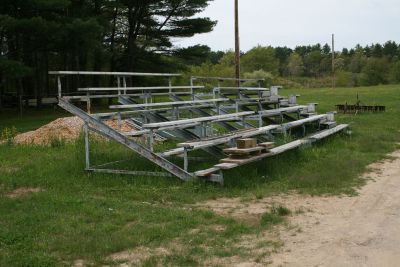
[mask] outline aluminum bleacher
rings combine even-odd
[[[280,154],[303,145],[315,142],[347,129],[349,125],[337,125],[333,113],[317,115],[314,104],[298,105],[296,96],[282,97],[279,93],[279,87],[264,88],[261,80],[240,79],[241,86],[235,87],[228,83],[238,81],[232,78],[192,77],[189,85],[172,85],[174,80],[179,74],[110,72],[82,72],[60,71],[49,73],[55,76],[57,82],[59,106],[84,121],[86,171],[120,174],[159,176],[175,176],[185,181],[201,178],[210,181],[223,183],[223,171]],[[122,145],[156,165],[164,171],[131,171],[105,167],[113,164],[104,164],[95,166],[91,164],[91,132],[93,132]],[[63,79],[69,76],[102,76],[115,79],[116,87],[94,87],[78,88],[76,95],[63,95]],[[212,157],[209,168],[195,169],[198,164],[189,164],[192,158],[189,154],[200,149]],[[165,79],[166,85],[158,85],[134,87],[128,85],[128,80],[134,77],[145,77],[149,79]],[[290,135],[296,128],[300,128],[301,136],[293,136],[296,140],[277,146],[273,145],[276,137]],[[240,149],[236,147],[236,140],[253,137],[259,145],[248,149]],[[95,112],[96,99],[109,99],[107,109]],[[122,131],[122,121],[133,127],[132,131]],[[235,157],[227,157],[227,155],[240,155],[241,153],[250,154],[247,158]],[[117,127],[111,127],[106,122],[111,119],[117,121]],[[158,145],[160,140],[170,145]],[[86,110],[82,109],[81,101],[86,105]],[[257,85],[247,86],[246,83],[253,83]],[[181,163],[177,163],[177,159],[182,159]]]

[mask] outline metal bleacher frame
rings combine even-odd
[[[238,81],[233,78],[205,77],[191,77],[189,86],[173,86],[173,79],[180,76],[179,74],[113,72],[90,72],[54,71],[48,73],[55,76],[57,82],[59,106],[84,121],[85,157],[87,171],[104,173],[155,176],[175,176],[182,180],[187,181],[200,178],[223,184],[223,171],[279,154],[303,145],[312,143],[347,129],[349,125],[336,125],[333,113],[318,115],[315,111],[315,104],[301,105],[297,104],[297,96],[283,97],[279,95],[279,87],[262,88],[263,80],[242,79],[238,87],[225,84]],[[91,166],[91,150],[90,135],[91,131],[95,133],[121,144],[162,168],[165,172],[131,171],[108,168],[113,162],[95,166]],[[279,134],[288,135],[293,128],[303,128],[303,138],[272,148],[260,149],[261,153],[249,158],[238,160],[226,159],[225,151],[234,148],[236,139],[247,138],[256,138],[263,142],[274,141],[274,135]],[[117,87],[97,87],[77,88],[77,95],[63,95],[62,77],[71,75],[83,76],[110,76],[116,79]],[[203,170],[189,171],[189,153],[200,149],[219,159],[220,163]],[[127,87],[127,79],[133,77],[163,78],[167,80],[165,86]],[[92,113],[92,99],[118,99],[119,105],[109,105],[110,112]],[[155,140],[179,140],[176,148],[155,153]],[[318,131],[306,137],[306,128],[307,124],[316,124]],[[177,156],[183,156],[182,166],[172,163],[168,158]],[[123,120],[136,130],[129,132],[122,132],[121,127]],[[117,129],[110,127],[104,122],[109,119],[117,119]],[[224,134],[215,134],[215,124],[225,130]],[[75,102],[86,102],[86,111],[76,106]],[[257,83],[258,87],[248,87],[243,84],[247,82]],[[206,82],[208,86],[194,84]],[[163,96],[162,102],[156,101]],[[167,97],[170,101],[164,102]]]

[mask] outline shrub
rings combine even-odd
[[[0,135],[0,140],[5,141],[9,144],[12,144],[14,141],[14,139],[17,134],[18,133],[16,128],[13,126],[14,127],[7,128],[7,127],[3,129]]]
[[[261,69],[259,70],[247,73],[244,73],[243,78],[248,79],[264,79],[265,81],[265,85],[268,86],[272,86],[274,82],[274,76],[272,73],[264,71],[264,70]],[[244,86],[257,86],[259,85],[255,82],[248,82],[244,83]]]
[[[357,74],[349,72],[343,71],[338,71],[336,74],[336,85],[340,87],[353,87],[358,86]]]

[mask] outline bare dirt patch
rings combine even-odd
[[[134,249],[127,250],[115,253],[109,256],[108,255],[108,259],[115,262],[119,264],[118,266],[122,267],[141,266],[144,262],[152,257],[162,258],[167,256],[174,252],[178,251],[182,251],[182,245],[178,241],[174,241],[170,243],[165,247],[160,247],[152,249],[147,247],[138,247]]]
[[[236,256],[231,257],[219,258],[214,258],[205,262],[204,265],[207,266],[225,266],[244,267],[262,267],[267,266],[264,264],[251,261],[245,262],[242,258],[237,256]]]
[[[44,191],[40,188],[33,188],[21,187],[23,188],[19,188],[8,194],[6,196],[13,199],[25,197],[29,196],[33,194],[38,193]]]
[[[289,225],[278,227],[257,237],[245,237],[237,246],[251,247],[255,243],[260,245],[253,248],[254,257],[249,260],[238,257],[227,259],[212,259],[210,262],[222,266],[256,266],[261,263],[265,266],[391,266],[397,266],[400,261],[400,229],[399,225],[400,217],[400,151],[392,154],[391,159],[372,164],[369,169],[373,171],[364,176],[370,181],[365,187],[359,190],[359,195],[355,197],[344,196],[334,197],[316,197],[294,194],[276,196],[257,200],[244,201],[240,199],[219,199],[197,204],[196,207],[210,209],[219,214],[246,221],[246,217],[255,220],[274,205],[278,204],[287,207],[294,212],[289,218]],[[268,249],[270,242],[277,242],[275,248],[269,256]],[[265,247],[263,242],[267,242]]]
[[[252,225],[259,225],[263,214],[270,211],[273,207],[280,206],[288,207],[293,212],[305,207],[297,204],[305,197],[294,193],[289,195],[281,195],[262,199],[244,200],[240,198],[223,198],[215,200],[211,200],[206,202],[198,203],[194,206],[197,208],[211,210],[219,215],[231,217],[241,222]]]
[[[83,267],[87,266],[86,262],[83,260],[76,260],[75,262],[74,260],[73,267]]]

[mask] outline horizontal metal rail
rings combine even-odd
[[[207,80],[224,81],[242,81],[240,82],[252,81],[261,82],[266,80],[264,79],[242,79],[232,78],[216,77],[212,77],[196,76],[192,76],[191,79],[194,80]]]
[[[239,117],[243,117],[256,114],[252,111],[250,112],[230,113],[231,114],[213,116],[207,117],[201,117],[193,119],[189,119],[173,121],[164,122],[156,123],[145,124],[144,123],[143,128],[151,129],[154,129],[163,127],[179,125],[189,124],[197,122],[210,122],[222,119],[235,118]]]
[[[325,119],[327,118],[327,115],[316,115],[308,118],[291,122],[283,124],[282,127],[283,130],[286,130],[297,127],[302,126],[307,123],[324,120]]]
[[[251,87],[217,87],[214,89],[221,90],[231,90],[248,91],[269,91],[271,90],[267,88]]]
[[[310,140],[314,141],[318,141],[323,139],[331,135],[335,134],[348,128],[349,128],[349,125],[345,124],[341,124],[331,129],[326,130],[315,134],[309,137]]]
[[[269,110],[259,111],[258,114],[262,116],[275,116],[280,115],[283,113],[288,113],[297,112],[303,110],[307,108],[307,106],[302,106],[302,105],[300,106],[290,107],[286,108],[282,108]]]
[[[121,170],[107,169],[89,168],[87,171],[99,173],[112,174],[131,175],[138,176],[142,176],[161,177],[174,177],[169,173],[157,172],[137,171]]]
[[[106,72],[86,71],[49,71],[49,75],[98,75],[111,76],[128,77],[139,76],[160,77],[180,77],[181,75],[182,74],[162,73],[149,73],[129,72]]]
[[[114,105],[110,106],[110,109],[124,109],[139,108],[154,107],[175,106],[179,106],[201,104],[209,103],[224,102],[229,101],[229,99],[225,98],[221,98],[219,99],[199,100],[189,101],[185,101],[167,102],[151,103],[147,104],[143,104],[123,105]]]
[[[256,128],[242,131],[237,133],[219,137],[213,139],[196,141],[192,142],[181,143],[176,146],[186,148],[193,149],[198,149],[206,147],[219,145],[227,143],[234,139],[255,137],[253,136],[255,136],[269,133],[270,131],[279,129],[281,127],[278,125],[269,125],[271,126],[267,126],[260,128]]]
[[[101,91],[137,91],[158,90],[169,90],[190,89],[202,89],[205,87],[203,86],[170,86],[172,87],[164,86],[157,86],[155,87],[108,87],[88,88],[80,88],[77,90],[83,92],[81,91],[87,92],[96,91],[100,92]]]
[[[92,94],[88,96],[87,95],[73,96],[64,96],[63,95],[64,99],[72,100],[76,100],[87,101],[87,99],[93,99],[112,98],[117,98],[122,96],[121,94],[117,94],[101,95]],[[144,93],[126,94],[124,92],[123,96],[132,97],[142,97]],[[149,93],[150,96],[170,96],[171,94],[172,93]],[[192,94],[192,93],[188,91],[186,92],[173,92],[172,94],[175,95],[181,95],[188,96]]]
[[[100,118],[105,118],[109,117],[118,116],[120,115],[128,118],[132,116],[129,115],[145,114],[160,113],[171,111],[171,108],[158,108],[156,109],[139,109],[131,111],[112,112],[108,113],[99,113],[91,114],[94,116]],[[213,108],[216,106],[213,104],[209,104],[205,105],[193,105],[183,106],[179,107],[179,110],[183,110],[202,109]]]

